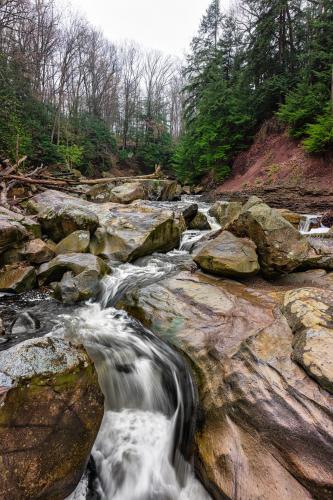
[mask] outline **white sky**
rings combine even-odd
[[[190,42],[198,27],[202,16],[208,7],[210,0],[70,0],[73,9],[83,13],[92,24],[101,29],[109,39],[113,41],[134,40],[144,47],[156,49],[168,54],[182,57],[188,49]],[[230,0],[221,0],[221,5],[228,7]]]

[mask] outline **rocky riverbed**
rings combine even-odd
[[[212,207],[188,196],[179,201],[179,187],[166,184],[150,190],[138,183],[99,191],[83,197],[47,190],[30,200],[24,216],[0,208],[0,344],[0,437],[0,498],[64,498],[73,492],[84,471],[103,416],[104,383],[100,389],[95,370],[100,368],[93,354],[95,366],[83,348],[75,346],[80,332],[61,338],[53,334],[61,329],[66,317],[80,317],[81,328],[94,323],[94,309],[87,309],[86,300],[111,307],[106,298],[112,291],[113,305],[124,310],[177,352],[181,353],[192,372],[199,396],[193,450],[196,473],[212,498],[248,499],[333,498],[333,249],[329,240],[302,235],[298,229],[301,214],[272,208],[255,196],[243,202],[216,202]],[[192,498],[176,488],[170,498]],[[56,450],[51,459],[46,456],[48,445]],[[96,316],[101,329],[105,317]],[[112,356],[118,356],[115,346]]]

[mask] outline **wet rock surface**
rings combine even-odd
[[[197,432],[197,470],[216,498],[263,498],[267,499],[290,498],[302,500],[306,498],[333,498],[332,446],[333,432],[333,396],[323,389],[292,360],[294,336],[274,299],[267,293],[247,288],[238,283],[198,274],[184,273],[150,286],[126,298],[125,307],[154,331],[183,351],[190,361],[197,379],[201,404],[201,417]]]
[[[238,238],[227,231],[223,231],[214,238],[206,242],[200,243],[196,246],[193,255],[193,260],[204,270],[218,275],[227,276],[250,276],[256,274],[260,269],[256,252],[256,246],[252,241],[246,238]]]
[[[69,253],[71,254],[59,255],[53,259],[48,263],[41,265],[38,274],[38,278],[41,283],[51,283],[49,282],[60,280],[66,271],[71,271],[75,276],[85,271],[95,271],[101,277],[108,273],[110,270],[109,266],[100,258],[91,254]]]
[[[103,398],[98,385],[96,373],[84,350],[72,347],[61,339],[47,338],[29,340],[0,354],[0,443],[0,497],[17,500],[24,498],[52,498],[61,500],[71,493],[80,479],[103,416]]]
[[[55,254],[78,253],[84,253],[88,251],[90,242],[90,235],[89,231],[85,231],[79,230],[81,231],[76,231],[72,233],[57,244],[55,248]]]
[[[151,254],[156,251],[161,252],[166,252],[174,248],[178,247],[181,234],[185,227],[177,217],[174,212],[152,207],[148,205],[134,206],[113,206],[107,207],[105,203],[104,210],[99,212],[100,223],[101,227],[97,229],[91,241],[90,250],[94,255],[108,255],[112,258],[123,262],[132,261],[140,257]]]
[[[80,230],[85,230],[90,232],[94,232],[98,225],[98,217],[91,209],[91,205],[87,200],[51,190],[48,190],[40,194],[29,200],[28,207],[32,212],[36,214],[44,232],[54,241],[58,242],[75,231]]]
[[[295,335],[293,343],[293,359],[301,365],[309,375],[315,379],[323,388],[333,393],[333,292],[316,288],[302,288],[288,292],[285,296],[283,307],[283,311]]]
[[[30,241],[26,244],[22,253],[25,259],[29,262],[33,264],[41,264],[49,261],[53,258],[55,254],[52,248],[46,243],[40,239],[35,239]]]
[[[239,236],[245,236],[251,239],[256,245],[261,269],[268,276],[273,276],[278,274],[291,272],[301,266],[305,264],[311,251],[311,247],[307,239],[300,234],[291,224],[282,217],[277,210],[271,208],[256,197],[252,197],[243,207],[241,212],[237,219],[228,226],[228,230]]]
[[[0,270],[0,291],[6,291],[18,293],[22,293],[28,291],[32,289],[36,286],[37,280],[37,276],[35,268],[31,266],[19,265],[21,266],[14,265],[6,266]]]

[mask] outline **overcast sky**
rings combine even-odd
[[[189,44],[198,27],[201,18],[209,4],[211,0],[70,0],[74,9],[84,13],[90,22],[102,29],[106,36],[113,41],[130,40],[135,40],[144,47],[157,49],[167,54],[182,56],[188,50]],[[230,0],[221,0],[221,4],[228,6]]]

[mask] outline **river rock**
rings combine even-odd
[[[38,274],[38,278],[41,283],[49,283],[53,281],[57,281],[61,279],[65,272],[71,271],[75,276],[85,271],[96,271],[99,277],[101,277],[110,272],[109,266],[100,258],[88,253],[84,254],[76,253],[70,253],[72,254],[59,255],[53,259],[48,263],[41,265]]]
[[[15,223],[23,226],[27,233],[30,239],[39,238],[41,237],[41,229],[40,225],[37,221],[32,218],[25,215],[16,213],[9,210],[5,208],[0,206],[0,222],[6,220],[10,223]]]
[[[56,298],[66,304],[73,304],[81,301],[85,301],[96,297],[100,290],[100,278],[98,272],[95,270],[86,270],[76,276],[70,271],[64,274],[60,283],[56,284],[54,291],[55,298]]]
[[[110,198],[108,201],[119,203],[128,204],[138,199],[145,199],[145,193],[143,185],[139,182],[132,182],[130,183],[125,183],[113,188],[110,193]]]
[[[22,335],[28,333],[32,333],[36,331],[40,328],[40,323],[38,319],[33,316],[30,312],[24,311],[17,316],[11,327],[11,331],[12,335]]]
[[[271,276],[276,274],[290,272],[305,264],[307,261],[311,252],[311,247],[306,238],[301,235],[293,226],[281,216],[277,210],[271,208],[256,197],[251,197],[248,202],[244,205],[240,214],[236,220],[228,226],[228,230],[239,236],[246,236],[256,243],[260,266],[265,275]]]
[[[80,230],[84,230],[93,233],[98,225],[98,218],[95,212],[91,210],[92,204],[85,200],[60,192],[52,190],[48,190],[33,197],[28,203],[28,208],[35,213],[36,213],[44,231],[53,241],[58,242],[75,231]]]
[[[111,184],[94,186],[87,193],[87,198],[92,201],[100,203],[107,202],[111,202],[124,204],[128,204],[136,200],[174,201],[180,198],[181,191],[181,187],[176,181],[160,179],[138,179],[131,182],[120,184],[115,186],[116,181]]]
[[[35,264],[41,264],[49,261],[53,258],[55,254],[54,252],[47,243],[40,239],[35,239],[28,242],[25,247],[22,253],[25,259],[29,262]]]
[[[17,244],[22,242],[28,238],[28,233],[24,227],[19,222],[8,220],[8,218],[4,217],[0,213],[0,254],[4,252],[12,247]]]
[[[8,291],[18,293],[22,293],[28,291],[36,287],[37,281],[37,277],[35,268],[30,266],[20,265],[12,265],[6,266],[0,270],[0,291]]]
[[[197,246],[192,256],[194,261],[204,270],[211,273],[224,276],[250,276],[256,274],[260,269],[256,252],[256,247],[254,243],[247,238],[239,238],[235,236],[227,231],[223,231],[214,238]]]
[[[286,293],[284,302],[283,311],[295,335],[293,346],[293,359],[299,363],[311,377],[312,377],[325,389],[333,393],[333,291],[314,288],[304,288],[295,290]]]
[[[103,399],[93,365],[83,349],[77,349],[60,339],[47,337],[26,341],[0,354],[0,498],[15,500],[38,498],[62,500],[73,492],[82,475],[103,416]]]
[[[181,233],[185,230],[185,224],[184,219],[180,220],[179,216],[170,210],[162,210],[158,207],[154,207],[147,205],[142,205],[118,206],[105,204],[100,206],[99,217],[101,227],[97,230],[92,238],[89,251],[95,255],[107,255],[116,260],[124,262],[131,261],[154,252],[166,252],[175,248],[179,245]]]
[[[201,212],[198,212],[194,218],[191,221],[187,227],[191,230],[209,230],[212,228],[211,227],[207,219],[206,215]]]
[[[297,228],[298,228],[300,223],[303,218],[303,216],[302,215],[291,211],[292,210],[284,209],[277,209],[280,215],[294,226]]]
[[[200,401],[199,420],[196,438],[196,470],[214,498],[226,498],[250,500],[262,498],[266,500],[287,499],[300,500],[316,498],[330,499],[333,495],[333,396],[324,390],[291,359],[293,335],[286,320],[268,294],[246,288],[242,285],[201,274],[183,273],[128,295],[123,306],[157,334],[184,352],[192,367],[198,384]]]
[[[209,211],[209,214],[216,219],[223,229],[229,224],[235,220],[239,215],[242,209],[242,203],[238,202],[234,202],[216,201]]]
[[[84,253],[88,251],[90,242],[90,232],[81,230],[80,231],[76,231],[71,234],[58,243],[55,249],[55,254],[78,253]]]

